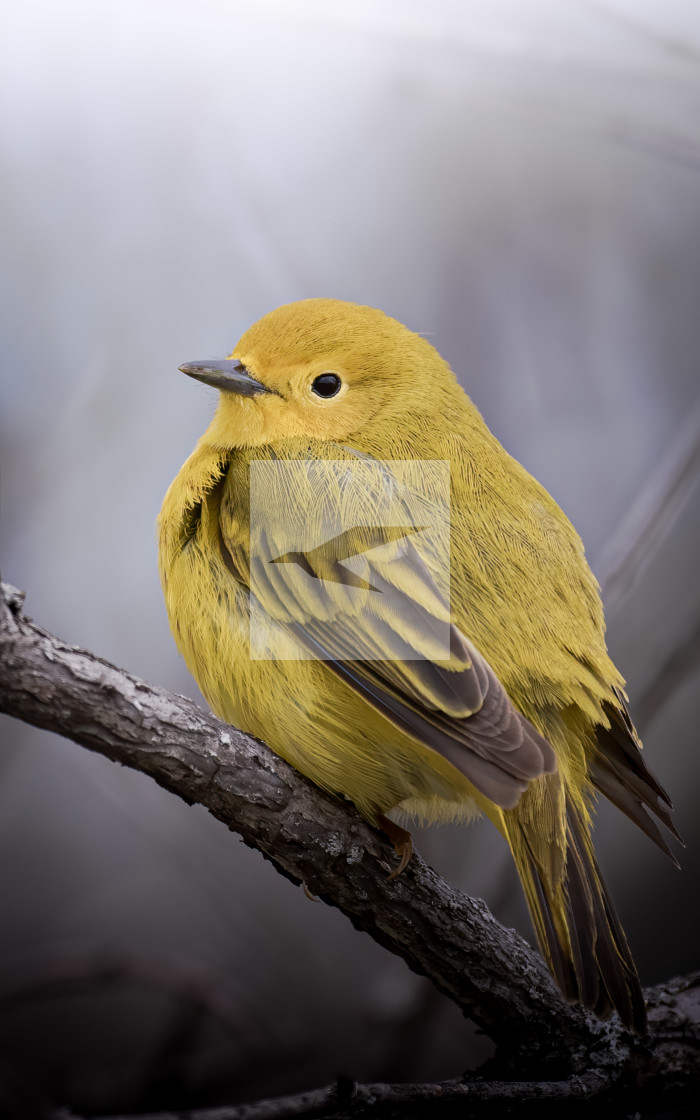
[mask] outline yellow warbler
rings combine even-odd
[[[259,737],[322,788],[348,796],[369,821],[385,829],[401,856],[400,871],[410,855],[410,835],[385,815],[392,810],[421,821],[465,820],[483,811],[507,839],[517,865],[541,950],[564,995],[605,1017],[614,1006],[629,1029],[645,1032],[645,1008],[636,969],[595,860],[590,835],[590,807],[594,789],[602,792],[668,852],[652,812],[674,834],[668,797],[646,767],[625,704],[622,678],[607,655],[599,591],[576,532],[552,498],[498,443],[442,358],[428,342],[378,310],[333,300],[312,299],[281,307],[251,326],[228,360],[190,363],[180,369],[221,391],[217,414],[166,494],[159,521],[161,579],[173,633],[189,668],[216,715]],[[439,502],[441,468],[446,468],[449,533],[445,563],[428,522]],[[361,505],[349,474],[367,469]],[[423,505],[409,510],[407,493],[418,494]]]

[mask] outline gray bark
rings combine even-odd
[[[426,975],[497,1043],[496,1057],[469,1090],[470,1108],[482,1101],[548,1100],[590,1102],[624,1092],[626,1105],[643,1093],[646,1106],[654,1097],[681,1099],[697,1087],[700,1074],[700,973],[647,991],[651,1035],[643,1041],[628,1036],[615,1016],[606,1024],[563,1002],[540,956],[514,931],[501,928],[481,901],[464,896],[438,877],[416,854],[399,879],[387,879],[396,858],[386,839],[361,818],[352,805],[323,793],[260,742],[204,712],[191,701],[148,684],[88,652],[49,635],[23,614],[23,594],[3,584],[0,599],[0,711],[60,734],[111,759],[145,773],[189,803],[198,802],[272,862],[278,871],[344,912],[354,925],[403,958],[414,971]],[[388,1117],[393,1107],[408,1108],[407,1087],[355,1087],[346,1101],[325,1105],[317,1096],[314,1115],[351,1115],[370,1092]],[[465,1082],[440,1089],[439,1100],[464,1107]],[[414,1087],[413,1105],[425,1100],[428,1087]]]

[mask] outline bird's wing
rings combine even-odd
[[[376,474],[350,487],[340,474],[320,469],[312,480],[270,477],[252,498],[248,532],[242,531],[235,500],[243,481],[230,469],[220,511],[221,549],[229,570],[248,586],[258,625],[292,637],[305,653],[316,658],[401,730],[449,760],[479,791],[501,808],[512,808],[530,781],[557,768],[553,748],[515,707],[489,664],[461,630],[451,622],[445,579],[449,580],[449,541],[443,575],[439,571],[439,544],[422,525],[430,523],[430,501],[410,509],[389,465],[383,463]],[[349,522],[353,531],[331,531]],[[387,520],[387,531],[370,523]],[[388,504],[382,496],[394,489]],[[275,656],[273,643],[266,655]]]
[[[599,725],[596,729],[596,751],[589,770],[595,787],[641,828],[676,865],[680,866],[653,817],[657,818],[682,845],[683,841],[670,816],[672,805],[668,795],[647,766],[642,754],[641,743],[629,716],[624,695],[616,688],[616,705],[608,702],[603,707],[609,722],[609,728]]]

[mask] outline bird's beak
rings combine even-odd
[[[272,391],[249,375],[243,364],[235,359],[188,362],[178,367],[180,371],[208,385],[226,392],[232,392],[239,395],[251,397]]]

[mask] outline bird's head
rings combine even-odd
[[[330,299],[311,299],[279,307],[247,329],[229,359],[188,363],[180,367],[183,372],[220,390],[219,408],[207,434],[208,441],[222,448],[255,447],[297,437],[340,441],[379,425],[386,430],[406,417],[415,418],[427,412],[437,414],[464,398],[447,363],[426,340],[376,309]]]

